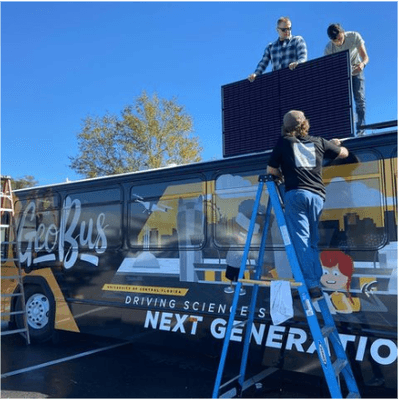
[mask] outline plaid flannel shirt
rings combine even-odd
[[[290,38],[283,41],[277,40],[269,44],[266,48],[262,59],[259,63],[255,71],[256,76],[262,74],[271,60],[273,71],[288,67],[290,63],[294,62],[303,63],[307,61],[307,48],[304,39],[300,36],[291,36]]]

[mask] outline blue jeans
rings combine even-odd
[[[366,121],[365,119],[366,109],[365,85],[365,80],[364,73],[362,72],[356,76],[352,76],[352,82],[353,92],[356,108],[357,121],[356,122],[356,129],[357,133],[361,131],[360,126],[365,125]]]
[[[323,209],[324,201],[321,196],[307,190],[298,189],[296,190],[291,190],[285,193],[285,215],[288,230],[297,255],[306,284],[309,289],[320,285],[320,279],[322,275],[322,268],[320,263],[318,247],[319,236],[318,227],[319,219]]]

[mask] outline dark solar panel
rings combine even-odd
[[[287,68],[258,76],[254,82],[244,80],[222,86],[223,153],[224,157],[264,151],[273,148],[281,132],[282,119],[285,113],[295,108],[304,112],[310,123],[310,135],[323,137],[327,139],[348,137],[353,136],[352,97],[351,74],[349,60],[349,52],[345,51],[309,61],[292,71]]]

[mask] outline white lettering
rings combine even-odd
[[[266,346],[279,349],[282,347],[282,343],[277,341],[281,341],[283,338],[282,334],[278,334],[278,332],[284,332],[286,328],[282,326],[278,326],[270,325],[267,337]]]
[[[191,331],[191,335],[195,335],[197,331],[198,322],[204,321],[202,316],[190,316],[190,319],[191,318],[193,323],[192,326]]]
[[[225,328],[226,322],[224,319],[218,318],[214,320],[213,320],[210,327],[212,336],[218,339],[220,339],[224,338],[225,334]]]
[[[347,343],[350,342],[355,342],[356,336],[354,335],[343,334],[339,334],[340,340],[345,351],[346,349]]]
[[[303,344],[305,343],[307,339],[307,335],[305,331],[301,329],[291,327],[293,328],[290,328],[287,340],[286,349],[291,350],[292,350],[293,346],[295,346],[298,352],[304,352]]]
[[[17,237],[21,250],[19,256],[21,263],[26,263],[28,266],[55,259],[55,253],[58,240],[58,260],[64,263],[66,269],[72,268],[75,264],[79,255],[79,248],[85,246],[99,254],[105,253],[107,246],[107,239],[105,234],[105,230],[108,225],[105,225],[105,213],[98,214],[96,222],[97,235],[94,239],[94,234],[93,232],[94,222],[91,217],[88,222],[84,221],[79,222],[81,214],[81,204],[78,199],[72,200],[68,196],[64,201],[61,213],[61,217],[59,229],[54,223],[47,226],[44,222],[37,225],[36,216],[36,208],[34,200],[28,204],[22,214],[19,226]],[[95,265],[98,265],[97,257],[87,257],[82,255],[80,258]],[[33,249],[35,253],[46,251],[48,255],[41,255],[33,260]],[[78,228],[79,232],[74,238],[73,234]],[[48,256],[53,252],[53,257]]]
[[[386,339],[376,339],[371,346],[370,353],[373,359],[377,362],[383,365],[388,365],[394,362],[397,358],[397,347],[393,341]],[[379,355],[379,351],[382,347],[386,347],[389,351],[386,357]]]
[[[255,340],[256,344],[261,345],[265,330],[265,326],[264,324],[260,324],[259,327],[259,331],[256,330],[255,324],[252,325],[251,334],[252,336]]]
[[[179,330],[183,333],[185,333],[184,325],[183,324],[188,317],[188,315],[184,315],[180,316],[179,314],[175,314],[176,322],[175,326],[173,327],[172,332],[176,332]]]
[[[151,311],[147,311],[146,318],[144,325],[145,328],[147,328],[151,325],[152,328],[155,329],[157,328],[158,319],[159,317],[159,313],[158,311],[153,315]]]
[[[358,347],[355,360],[356,359],[358,361],[362,361],[364,357],[366,346],[367,341],[367,337],[365,337],[361,336],[359,340]]]

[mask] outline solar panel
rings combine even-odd
[[[350,137],[354,135],[351,73],[348,50],[312,60],[300,65],[293,72],[287,68],[258,76],[255,81],[251,83],[247,79],[222,86],[223,153],[224,157],[265,151],[273,148],[281,132],[282,119],[285,113],[293,109],[302,110],[310,122],[310,134],[328,139]]]

